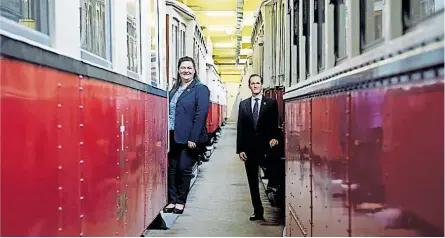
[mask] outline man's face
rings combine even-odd
[[[261,77],[255,76],[251,78],[250,81],[249,87],[252,93],[252,94],[256,95],[260,93],[262,89]]]

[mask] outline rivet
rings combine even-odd
[[[60,87],[63,85],[60,83],[58,83],[57,86]]]
[[[80,76],[78,77],[82,79],[84,77],[82,75],[78,75]]]
[[[62,128],[62,125],[59,124],[58,127],[59,129]]]
[[[63,189],[61,185],[60,187],[59,185],[58,190],[62,190]]]
[[[84,215],[80,215],[80,219],[83,219],[84,217]]]
[[[80,124],[80,126],[82,129],[84,125],[82,124]]]
[[[121,177],[118,176],[115,178],[119,179]]]
[[[62,170],[62,166],[59,165],[58,168],[60,170]]]
[[[128,185],[125,186],[128,187]]]
[[[62,211],[62,207],[58,207],[58,210],[61,211]]]
[[[62,145],[60,145],[59,144],[58,149],[62,149]]]
[[[60,104],[56,105],[60,108],[63,106]]]
[[[83,89],[83,87],[79,87],[79,90],[82,91]]]
[[[118,235],[120,233],[117,232],[114,234]]]
[[[128,170],[126,173],[127,174],[129,174]]]
[[[84,143],[85,142],[80,142],[80,145],[83,145]]]
[[[83,106],[81,105],[78,107],[81,109],[83,109]]]
[[[80,182],[83,182],[84,180],[84,178],[80,178]]]
[[[82,196],[81,195],[80,200],[83,200],[85,198]]]
[[[80,164],[83,164],[84,162],[84,160],[80,160]]]
[[[83,236],[83,233],[80,233],[80,236]]]
[[[62,228],[58,228],[58,231],[62,231]]]
[[[119,190],[117,190],[117,193],[119,193]]]
[[[121,164],[118,162],[117,165],[118,166]]]
[[[117,149],[118,152],[121,150]]]

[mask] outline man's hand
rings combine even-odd
[[[271,148],[278,144],[278,141],[275,139],[271,139],[273,140],[270,140],[269,144]]]
[[[196,148],[196,143],[189,141],[188,142],[188,147],[192,149]]]
[[[245,152],[240,152],[239,155],[240,160],[242,161],[246,161],[247,160],[247,156],[246,156]]]

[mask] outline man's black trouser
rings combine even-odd
[[[258,175],[259,170],[259,166],[262,161],[263,158],[259,155],[255,153],[251,153],[247,154],[246,152],[247,157],[247,161],[245,163],[245,167],[248,180],[249,187],[250,189],[251,199],[255,214],[259,214],[257,215],[263,214],[264,209],[263,208],[259,191],[259,173]]]

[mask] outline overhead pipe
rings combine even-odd
[[[236,42],[236,65],[239,65],[240,53],[240,52],[242,45],[242,40],[243,14],[243,10],[244,0],[237,0],[236,5],[236,16],[237,20],[236,31],[237,44]]]

